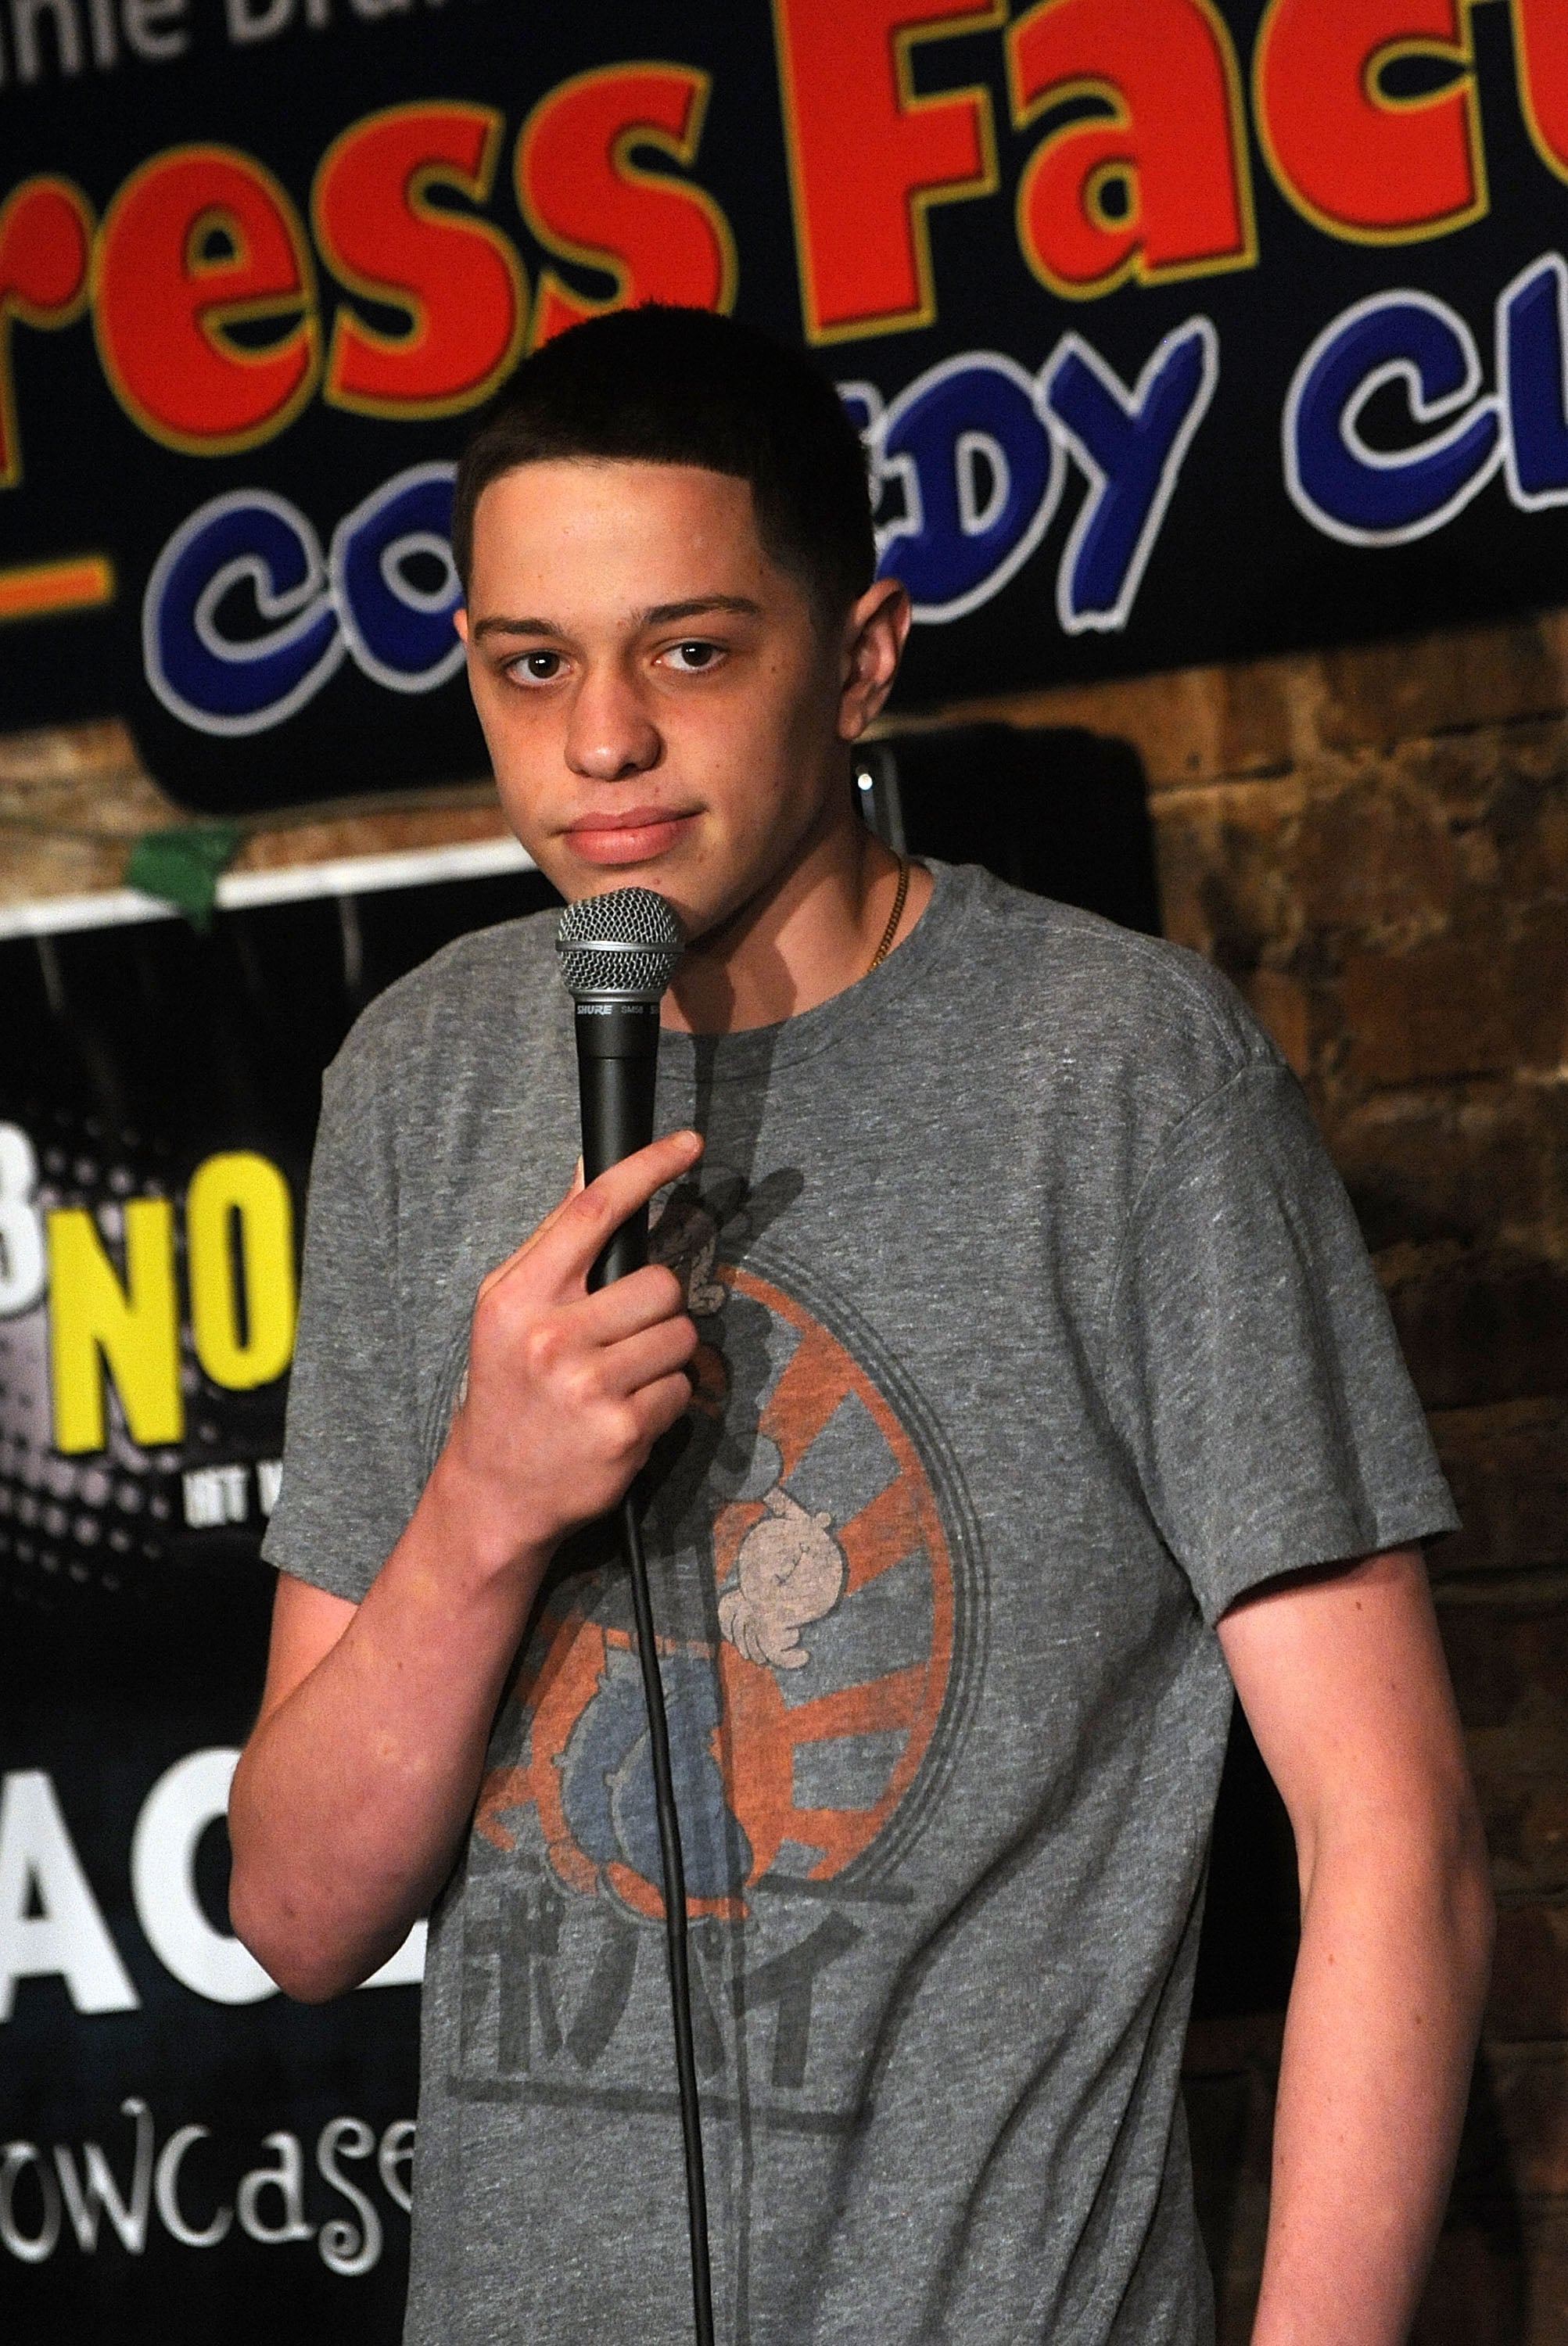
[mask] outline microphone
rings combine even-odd
[[[585,1177],[588,1181],[652,1141],[661,999],[674,974],[686,940],[677,914],[657,892],[634,885],[578,901],[563,911],[555,938],[561,974],[575,1005]],[[690,1996],[685,1877],[657,1639],[636,1498],[628,1490],[618,1513],[621,1545],[630,1581],[655,1794],[687,2197],[695,2346],[713,2346],[714,2330],[705,2176]],[[594,1290],[625,1277],[647,1261],[648,1214],[645,1205],[613,1234],[588,1273],[587,1286]]]
[[[584,899],[565,908],[558,926],[556,946],[563,983],[574,999],[585,1177],[588,1181],[652,1140],[659,1029],[659,1002],[673,977],[685,941],[679,920],[662,895],[635,885]],[[616,1232],[590,1270],[587,1284],[594,1290],[641,1267],[647,1259],[647,1210],[645,1206]]]

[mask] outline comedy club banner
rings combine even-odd
[[[469,776],[483,767],[450,621],[456,591],[446,544],[453,464],[473,416],[531,346],[608,303],[653,300],[728,308],[815,351],[864,430],[875,468],[882,562],[909,583],[918,612],[904,704],[1368,636],[1561,598],[1568,463],[1568,9],[1548,0],[689,0],[678,9],[605,0],[5,0],[0,42],[0,729],[120,713],[163,784],[191,808],[216,811]]]

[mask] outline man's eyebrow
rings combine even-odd
[[[762,606],[749,597],[715,594],[649,607],[636,617],[639,627],[664,626],[714,614],[726,613],[747,617],[762,617]],[[481,618],[471,629],[475,640],[494,635],[535,637],[564,640],[564,630],[545,617],[495,615]]]
[[[728,613],[748,617],[762,617],[762,605],[745,597],[717,594],[650,607],[639,616],[642,626],[661,626],[716,613]]]
[[[540,636],[560,638],[563,632],[546,618],[495,615],[483,618],[474,624],[472,632],[475,639],[493,634]]]

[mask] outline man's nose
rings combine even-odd
[[[573,771],[591,779],[611,780],[652,769],[662,756],[662,740],[633,678],[619,668],[608,665],[585,676],[574,702],[565,746],[566,761]]]

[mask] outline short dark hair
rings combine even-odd
[[[876,563],[864,444],[832,386],[806,358],[733,319],[699,310],[651,305],[596,316],[553,338],[521,365],[503,399],[473,437],[456,472],[452,533],[453,561],[466,594],[470,579],[474,512],[482,491],[501,474],[533,462],[575,458],[626,460],[697,466],[748,482],[759,539],[770,559],[800,580],[820,615],[835,618],[871,584]]]

